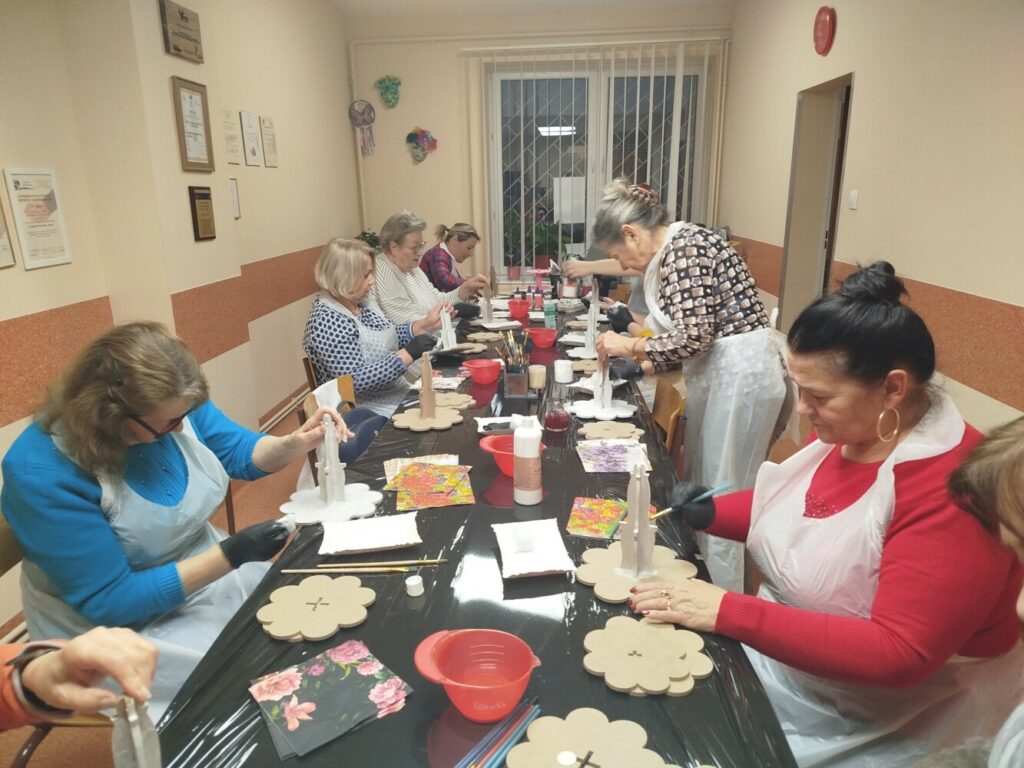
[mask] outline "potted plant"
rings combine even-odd
[[[368,245],[376,253],[380,252],[381,248],[381,242],[379,236],[374,232],[365,230],[358,234],[355,239],[362,241]]]
[[[521,253],[521,233],[520,229],[521,217],[519,211],[513,208],[508,208],[505,212],[503,220],[503,262],[509,279],[515,281],[520,279],[522,262]]]
[[[565,240],[561,236],[561,229],[558,224],[541,221],[536,221],[528,235],[527,253],[532,257],[533,264],[538,268],[549,268],[551,257],[557,257],[560,249],[560,240]]]

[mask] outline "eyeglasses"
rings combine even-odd
[[[426,243],[422,241],[415,245],[411,245],[403,244],[403,248],[404,247],[416,254],[422,253],[425,247]]]
[[[174,431],[184,420],[189,415],[198,407],[195,403],[183,414],[168,421],[165,429],[158,431],[139,416],[133,415],[129,416],[130,419],[142,427],[153,436],[158,439]]]

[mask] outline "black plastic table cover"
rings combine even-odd
[[[378,489],[384,485],[383,459],[453,452],[473,468],[470,474],[476,505],[421,510],[416,517],[423,543],[414,549],[347,557],[319,557],[322,526],[304,526],[250,599],[238,611],[176,697],[159,725],[165,766],[208,768],[282,765],[257,706],[246,690],[255,677],[293,665],[351,638],[365,641],[372,653],[414,688],[403,710],[351,732],[305,756],[286,762],[303,766],[452,767],[492,726],[469,723],[452,708],[442,688],[422,678],[413,664],[413,651],[424,637],[443,629],[492,628],[511,632],[526,641],[543,664],[533,672],[526,696],[537,697],[542,714],[563,717],[577,707],[596,707],[612,720],[631,719],[647,729],[648,747],[676,766],[712,765],[727,768],[790,766],[796,765],[763,689],[739,644],[711,633],[704,637],[716,671],[685,697],[634,697],[613,691],[582,667],[583,637],[615,615],[631,615],[626,605],[607,605],[595,599],[592,588],[574,583],[573,574],[502,580],[493,523],[556,517],[571,557],[578,563],[583,550],[603,543],[563,533],[574,496],[625,498],[628,474],[586,474],[574,449],[577,420],[562,434],[545,433],[542,465],[545,500],[532,508],[512,504],[512,479],[500,474],[491,456],[481,450],[473,416],[538,411],[538,402],[503,400],[500,380],[492,385],[463,384],[479,407],[465,411],[465,421],[450,430],[417,434],[385,426],[365,455],[348,469],[348,482],[365,482]],[[448,558],[440,567],[422,569],[426,595],[412,599],[404,593],[404,573],[362,577],[378,594],[365,623],[321,642],[291,643],[270,638],[253,616],[275,588],[300,581],[304,576],[280,574],[281,568],[312,567],[319,562],[366,562],[394,558]],[[649,415],[632,384],[626,396],[640,406],[636,420],[643,429],[651,463],[651,502],[663,506],[675,475]],[[659,542],[690,558],[697,552],[691,530],[681,530],[671,517],[660,520]],[[558,354],[554,349],[533,351],[533,361],[549,362]],[[379,514],[395,512],[395,493],[386,493]],[[549,367],[548,397],[554,385]]]

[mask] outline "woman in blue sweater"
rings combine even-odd
[[[251,480],[284,467],[323,440],[322,415],[328,412],[344,434],[348,433],[336,411],[322,408],[296,431],[285,437],[260,435],[231,422],[209,401],[207,383],[191,351],[157,323],[134,323],[113,328],[89,344],[71,364],[34,421],[16,440],[2,461],[3,483],[0,505],[24,552],[21,582],[24,613],[31,638],[72,638],[98,625],[129,626],[153,641],[159,649],[159,666],[153,685],[152,713],[158,718],[212,642],[269,568],[264,562],[282,548],[288,532],[278,521],[263,522],[227,537],[208,522],[225,495],[230,477]]]

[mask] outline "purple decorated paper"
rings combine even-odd
[[[593,440],[582,440],[577,443],[577,451],[585,471],[589,473],[626,473],[631,472],[638,453],[642,455],[642,460],[645,470],[650,471],[651,466],[647,457],[645,446],[636,440],[626,439],[597,439]]]

